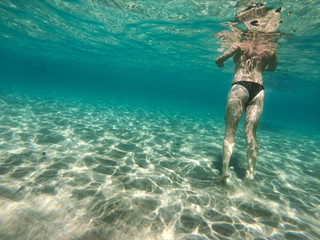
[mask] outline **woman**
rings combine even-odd
[[[244,22],[248,30],[242,35],[242,40],[234,44],[215,61],[218,67],[223,67],[226,60],[234,55],[235,73],[231,88],[228,97],[225,112],[225,123],[226,127],[223,145],[223,152],[221,180],[225,184],[230,175],[228,169],[230,159],[234,146],[235,133],[243,111],[245,111],[245,133],[247,145],[247,150],[248,168],[246,171],[245,180],[254,180],[254,168],[257,160],[258,146],[256,135],[257,126],[263,110],[264,91],[262,75],[263,71],[275,71],[277,63],[277,56],[276,43],[270,40],[272,35],[267,33],[266,31],[262,32],[262,27],[260,23],[264,23],[267,21],[262,21],[263,17],[268,16],[268,20],[277,18],[271,18],[267,11],[261,11],[263,7],[259,7],[255,9],[257,13],[266,12],[260,19],[251,19],[256,14],[252,14],[253,9],[249,9],[251,18],[249,22]],[[273,14],[281,13],[278,8]],[[266,30],[266,25],[263,29]]]

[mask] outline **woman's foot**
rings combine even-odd
[[[244,180],[247,181],[252,181],[250,182],[254,181],[254,172],[249,170],[246,170],[246,174]]]
[[[220,182],[223,184],[227,184],[228,180],[230,176],[230,173],[228,172],[224,173],[223,173],[220,178]]]

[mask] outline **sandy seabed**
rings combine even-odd
[[[320,239],[320,153],[318,145],[320,137],[260,128],[258,133],[260,148],[254,184],[246,185],[242,181],[247,167],[244,136],[240,126],[237,134],[235,150],[231,160],[231,179],[227,188],[218,183],[224,130],[223,116],[218,119],[147,106],[114,101],[89,103],[79,99],[47,98],[39,96],[30,97],[1,93],[0,98],[0,239],[13,240],[45,239],[49,240],[156,239],[172,240],[179,239],[191,240],[222,239]]]

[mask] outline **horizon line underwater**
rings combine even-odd
[[[320,90],[320,2],[305,0],[270,0],[265,2],[250,0],[57,0],[27,1],[7,0],[0,3],[0,240],[141,240],[232,240],[236,239],[313,240],[320,239],[320,102],[319,98]],[[263,110],[256,133],[258,145],[253,142],[248,123],[257,113],[248,117],[252,111],[262,111],[261,96],[263,103]],[[225,140],[225,129],[234,125],[234,144]],[[240,109],[243,100],[244,113],[237,118],[229,111]],[[250,167],[257,155],[257,164],[252,171]],[[230,153],[230,167],[226,162]]]

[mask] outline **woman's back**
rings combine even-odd
[[[240,43],[237,43],[238,50],[234,57],[235,67],[235,74],[233,82],[242,81],[251,81],[256,82],[262,84],[262,74],[265,70],[268,71],[275,71],[272,69],[276,63],[276,49],[272,43],[264,41],[256,40],[252,40],[250,41],[244,41]]]

